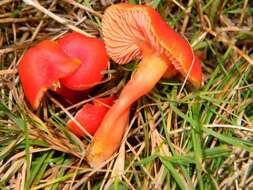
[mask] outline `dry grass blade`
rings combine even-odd
[[[12,0],[3,0],[0,2],[0,6],[3,6],[4,5],[12,2]]]
[[[49,16],[58,22],[66,26],[70,29],[74,31],[82,34],[86,36],[93,37],[94,37],[94,36],[88,33],[87,33],[84,31],[71,24],[70,24],[64,19],[54,14],[40,5],[38,1],[34,0],[22,0],[29,5],[33,6],[45,14]]]
[[[191,0],[188,2],[188,7],[185,12],[186,16],[185,15],[183,23],[180,33],[183,34],[184,34],[185,31],[187,27],[189,20],[190,14],[192,9],[193,3],[195,1]]]
[[[229,46],[233,47],[234,50],[242,57],[250,64],[253,65],[253,59],[244,52],[237,47],[230,41],[229,40],[224,38],[225,37],[220,36],[214,31],[210,29],[204,27],[205,30],[210,34],[217,38],[217,40],[222,42],[228,45]]]
[[[104,16],[98,12],[93,10],[93,9],[87,7],[73,0],[64,0],[64,1],[73,5],[76,7],[80,8],[95,15],[95,16],[99,16],[97,17],[101,18]]]
[[[16,161],[11,165],[12,166],[8,168],[7,171],[6,170],[3,176],[1,176],[0,181],[2,183],[3,183],[9,180],[12,176],[16,174],[17,171],[21,168],[24,163],[24,161],[25,160],[21,159]]]
[[[9,74],[13,75],[11,74],[17,74],[18,70],[17,72],[17,69],[8,69],[6,70],[0,70],[0,75],[11,75]]]
[[[31,18],[27,17],[28,18],[6,18],[0,19],[0,24],[13,23],[17,23],[31,21],[41,20],[43,18],[39,17],[35,17]]]
[[[63,106],[54,98],[50,95],[48,93],[48,95],[52,101],[53,102],[62,109],[63,112],[67,114],[72,121],[79,127],[79,129],[83,131],[85,135],[86,134],[91,140],[92,138],[92,137],[86,129],[82,127],[80,123],[69,113],[67,109],[63,108],[65,107]]]
[[[125,144],[124,141],[121,145],[120,150],[119,148],[119,153],[114,164],[109,180],[108,179],[106,183],[103,188],[103,186],[101,186],[101,189],[106,189],[104,190],[110,189],[110,187],[115,181],[116,180],[122,180],[122,176],[124,175],[125,157]]]

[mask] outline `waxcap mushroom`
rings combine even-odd
[[[108,54],[114,61],[120,64],[124,64],[134,59],[141,59],[134,73],[121,92],[119,97],[105,116],[100,126],[95,134],[92,142],[87,152],[87,158],[88,162],[91,166],[96,167],[109,158],[119,147],[125,130],[127,125],[122,125],[122,119],[129,111],[131,106],[137,99],[151,91],[159,80],[166,74],[173,75],[177,69],[181,74],[189,79],[195,87],[200,87],[202,82],[202,74],[200,64],[187,40],[183,39],[181,36],[171,29],[158,13],[153,8],[143,5],[116,4],[106,9],[102,22],[102,30]]]
[[[34,109],[37,109],[44,94],[48,89],[52,88],[59,83],[59,79],[63,78],[73,73],[80,65],[80,60],[72,58],[66,55],[58,45],[58,43],[53,41],[48,40],[44,40],[38,44],[34,47],[30,48],[25,54],[21,60],[18,69],[21,82],[24,92],[25,96]]]
[[[132,5],[124,3],[113,5],[106,9],[103,19],[102,26],[103,35],[109,56],[116,62],[120,64],[123,64],[127,63],[133,59],[139,59],[143,57],[144,50],[148,48],[166,56],[169,60],[168,65],[172,63],[176,70],[178,70],[185,78],[188,74],[188,79],[192,82],[195,87],[200,87],[202,84],[202,73],[200,63],[187,40],[182,37],[171,28],[154,8],[144,5]],[[168,67],[169,71],[174,68]]]

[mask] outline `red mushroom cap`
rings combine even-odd
[[[102,71],[106,70],[109,60],[103,41],[95,38],[88,37],[78,33],[74,32],[66,35],[58,41],[60,46],[63,50],[68,56],[77,58],[81,60],[81,65],[79,69],[70,76],[68,76],[60,81],[67,87],[74,90],[83,90],[91,87],[95,85],[101,81],[103,77]]]
[[[67,56],[58,45],[56,42],[45,40],[36,45],[35,47],[31,48],[26,52],[21,61],[18,68],[19,72],[20,79],[23,87],[25,96],[30,103],[34,109],[37,109],[42,98],[44,94],[47,89],[51,88],[59,82],[59,79],[67,76],[73,73],[80,65],[80,61],[77,59],[73,59]]]
[[[184,76],[188,76],[190,81],[197,87],[201,86],[202,80],[202,75],[200,62],[194,54],[192,49],[189,43],[171,28],[168,25],[156,10],[146,5],[137,5],[123,4],[119,4],[113,5],[106,10],[103,18],[102,27],[105,42],[108,53],[113,60],[121,64],[127,63],[133,59],[143,57],[143,46],[148,47],[154,51],[155,51],[166,56],[178,71]]]
[[[86,104],[79,110],[75,116],[75,118],[85,129],[88,132],[93,136],[100,125],[105,115],[110,108],[111,105],[113,104],[114,98],[108,97],[110,98],[97,98],[93,100],[93,104]],[[77,126],[71,119],[68,123],[68,129],[76,135],[80,137],[84,137],[85,135],[84,131]]]

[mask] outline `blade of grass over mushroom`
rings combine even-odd
[[[86,135],[88,137],[92,138],[92,137],[86,130],[86,129],[81,126],[78,122],[75,122],[75,118],[65,109],[63,105],[50,95],[48,93],[48,97],[50,97],[51,101],[58,105],[62,110],[63,112],[64,113],[72,119],[79,128],[79,130],[82,130]],[[59,116],[58,115],[55,115],[57,119],[58,118],[61,120]]]
[[[66,124],[65,121],[64,121],[57,115],[56,115],[52,109],[49,109],[49,110],[51,114],[51,119],[50,117],[51,122],[60,128],[60,129],[66,136],[70,141],[71,142],[77,146],[75,147],[79,150],[78,151],[82,152],[84,151],[83,146],[84,145],[81,145],[79,140],[76,139],[70,131],[66,128]]]

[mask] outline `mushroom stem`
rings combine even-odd
[[[130,81],[128,82],[122,91],[118,99],[106,115],[104,120],[103,121],[102,126],[113,126],[116,120],[124,113],[126,109],[130,109],[129,108],[137,99],[151,91],[157,82],[161,79],[163,75],[166,71],[168,67],[167,63],[166,62],[161,56],[154,54],[150,55],[145,56],[139,64],[137,69]]]
[[[130,110],[126,110],[124,114],[117,120],[114,126],[118,126],[109,130],[105,128],[98,128],[98,129],[93,139],[93,142],[88,149],[87,158],[89,165],[94,168],[98,167],[116,151],[120,145],[125,131],[128,125],[129,111]]]
[[[107,113],[103,120],[101,125],[96,133],[92,142],[91,147],[88,153],[89,161],[93,163],[95,159],[96,160],[104,161],[110,157],[118,148],[120,144],[123,133],[125,129],[118,125],[119,118],[122,118],[123,114],[127,112],[132,104],[139,98],[144,95],[148,93],[162,77],[166,71],[170,62],[162,55],[155,53],[144,53],[144,56],[142,60],[139,64],[137,69],[133,76],[124,88],[121,93],[118,99],[115,103]]]

